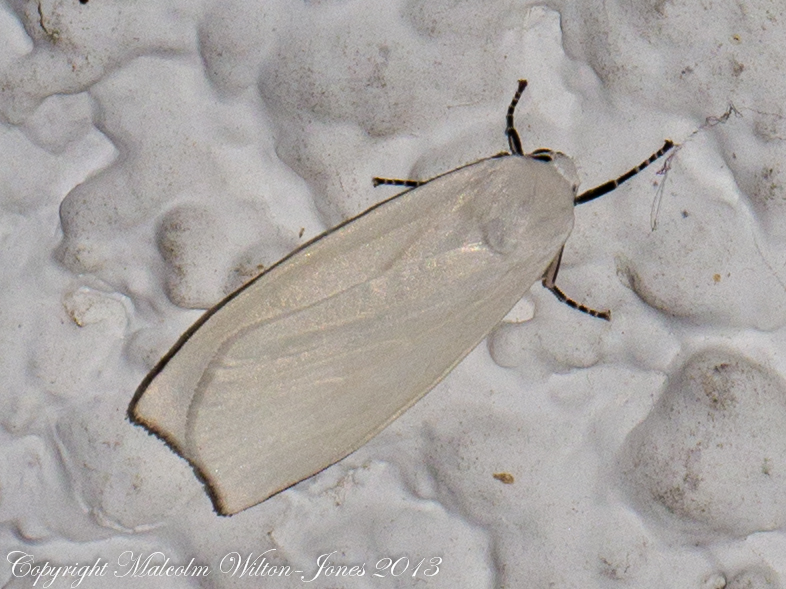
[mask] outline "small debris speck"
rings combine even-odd
[[[512,474],[505,472],[501,472],[499,473],[494,473],[493,478],[505,484],[513,484],[515,481],[514,477]]]

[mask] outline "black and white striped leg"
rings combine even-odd
[[[543,277],[542,282],[543,286],[552,292],[560,301],[577,310],[585,313],[597,318],[609,321],[611,320],[611,313],[609,310],[603,311],[597,311],[577,302],[566,295],[555,283],[564,249],[563,247],[547,269]]]
[[[372,179],[372,183],[374,187],[382,185],[390,185],[410,187],[412,188],[420,186],[426,182],[424,181],[394,179],[374,177]]]
[[[518,87],[516,92],[508,108],[506,118],[506,128],[505,132],[510,146],[511,153],[515,155],[523,155],[523,151],[520,137],[514,125],[514,112],[523,92],[527,85],[527,80],[519,80]]]
[[[514,113],[517,105],[527,85],[527,80],[519,80],[517,90],[508,108],[506,116],[506,128],[505,132],[508,139],[511,152],[501,152],[492,157],[496,158],[511,155],[524,155],[520,138],[514,124]],[[382,185],[392,185],[413,188],[420,186],[428,181],[405,180],[374,177],[372,181],[374,187]]]
[[[575,205],[583,204],[602,196],[612,191],[625,182],[643,170],[666,153],[673,148],[675,144],[670,140],[666,140],[663,146],[646,160],[634,168],[614,180],[611,180],[584,192],[577,196],[574,202]]]

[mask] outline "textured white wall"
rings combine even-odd
[[[429,587],[640,587],[781,587],[786,570],[786,197],[784,186],[786,77],[783,13],[773,2],[552,2],[547,5],[501,0],[146,1],[6,0],[0,5],[0,374],[0,583],[25,588],[36,580],[4,560],[14,550],[60,566],[109,561],[106,577],[85,579],[81,587],[300,587],[300,575],[267,579],[221,573],[222,556],[261,554],[313,576],[321,553],[342,564],[367,563],[362,579],[316,579],[314,587],[421,587],[424,577],[372,578],[374,564],[383,557],[443,558],[439,573],[426,581]],[[505,149],[504,113],[519,77],[531,82],[516,115],[525,148],[552,147],[573,156],[585,188],[626,171],[670,138],[679,143],[664,183],[657,164],[606,198],[579,208],[559,282],[573,297],[615,314],[610,325],[573,312],[536,285],[506,322],[420,403],[361,450],[310,480],[232,518],[219,518],[189,467],[155,438],[125,420],[126,407],[145,373],[204,309],[310,238],[393,193],[370,185],[371,176],[426,178]],[[207,563],[211,576],[129,578],[118,560],[128,550],[144,557],[159,550],[175,564]],[[502,471],[513,475],[513,485],[493,478]]]

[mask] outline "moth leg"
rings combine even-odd
[[[625,182],[643,170],[666,153],[673,148],[675,144],[670,140],[666,140],[663,146],[656,152],[652,154],[649,158],[616,179],[608,181],[600,185],[586,191],[577,196],[574,201],[575,205],[583,204],[602,196],[612,191]]]
[[[600,312],[583,305],[568,297],[555,283],[557,275],[559,270],[564,249],[563,247],[547,269],[543,277],[542,282],[543,286],[552,292],[560,301],[577,310],[585,313],[597,318],[609,321],[611,320],[611,312],[608,310]]]
[[[527,85],[527,80],[519,80],[517,90],[508,108],[506,116],[506,126],[505,133],[508,139],[510,152],[501,152],[491,157],[496,158],[512,155],[523,155],[523,150],[519,134],[514,125],[514,113],[517,105]],[[428,181],[393,179],[374,177],[372,181],[374,187],[382,185],[393,185],[414,188],[424,184]]]
[[[391,185],[411,187],[417,187],[427,182],[423,181],[411,180],[394,179],[374,177],[373,176],[372,181],[373,186],[376,187],[382,185]]]
[[[527,85],[527,80],[519,80],[517,90],[508,108],[506,116],[506,128],[505,133],[507,137],[511,153],[515,155],[523,155],[523,150],[519,134],[514,125],[514,112],[523,92]]]

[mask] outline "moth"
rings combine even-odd
[[[401,185],[407,190],[376,205],[304,245],[211,308],[180,339],[141,383],[129,407],[129,418],[160,437],[192,465],[205,483],[218,513],[229,516],[254,505],[337,462],[367,442],[438,384],[503,318],[537,280],[562,301],[594,317],[610,320],[610,313],[595,311],[570,299],[555,285],[563,249],[574,223],[573,208],[608,193],[672,149],[674,143],[668,140],[651,157],[616,179],[579,194],[576,169],[568,156],[545,148],[524,154],[513,114],[527,83],[522,79],[507,110],[506,128],[509,150],[424,181],[374,179],[374,184]]]

